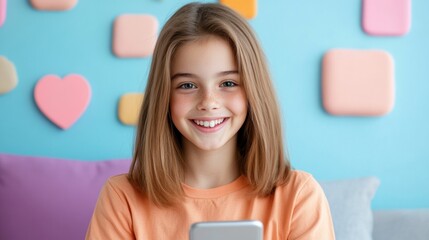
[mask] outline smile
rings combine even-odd
[[[225,119],[226,118],[223,118],[219,119],[207,121],[199,120],[191,120],[195,123],[200,126],[207,128],[213,128],[222,123]]]

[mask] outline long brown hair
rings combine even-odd
[[[248,100],[248,112],[246,120],[238,133],[238,152],[240,156],[239,165],[242,174],[246,176],[257,195],[266,196],[273,192],[276,186],[285,182],[289,176],[290,164],[284,150],[282,135],[281,121],[279,108],[264,55],[255,35],[246,20],[228,7],[218,4],[190,3],[179,9],[166,23],[161,31],[155,48],[136,134],[133,159],[128,176],[129,180],[153,202],[159,206],[167,206],[179,201],[184,195],[181,183],[183,181],[185,164],[182,156],[181,141],[181,135],[172,123],[169,107],[171,84],[170,65],[175,52],[184,43],[200,39],[205,36],[210,35],[221,37],[230,43],[236,57],[238,68]]]

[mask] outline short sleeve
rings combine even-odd
[[[134,235],[132,229],[132,223],[130,209],[123,193],[121,195],[119,189],[111,179],[106,182],[101,191],[98,198],[93,215],[87,230],[86,239],[92,240],[105,239],[122,239],[120,240],[134,239]]]
[[[310,174],[297,193],[296,199],[293,211],[290,235],[289,234],[288,240],[331,240],[335,239],[335,235],[329,205],[325,195],[321,187],[315,179]]]

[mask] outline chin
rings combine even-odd
[[[225,147],[226,144],[223,142],[218,141],[210,144],[198,142],[191,142],[192,145],[198,149],[205,151],[211,151],[218,150],[224,147]]]
[[[214,151],[222,148],[222,145],[213,145],[209,146],[203,145],[194,145],[199,149],[205,151]]]

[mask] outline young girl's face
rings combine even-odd
[[[233,51],[228,42],[218,37],[208,36],[197,41],[187,42],[176,51],[171,66],[171,79],[172,83],[170,108],[172,120],[175,126],[183,136],[184,146],[192,146],[207,151],[216,150],[227,146],[235,148],[236,144],[236,135],[246,119],[247,111],[247,101],[238,70]]]

